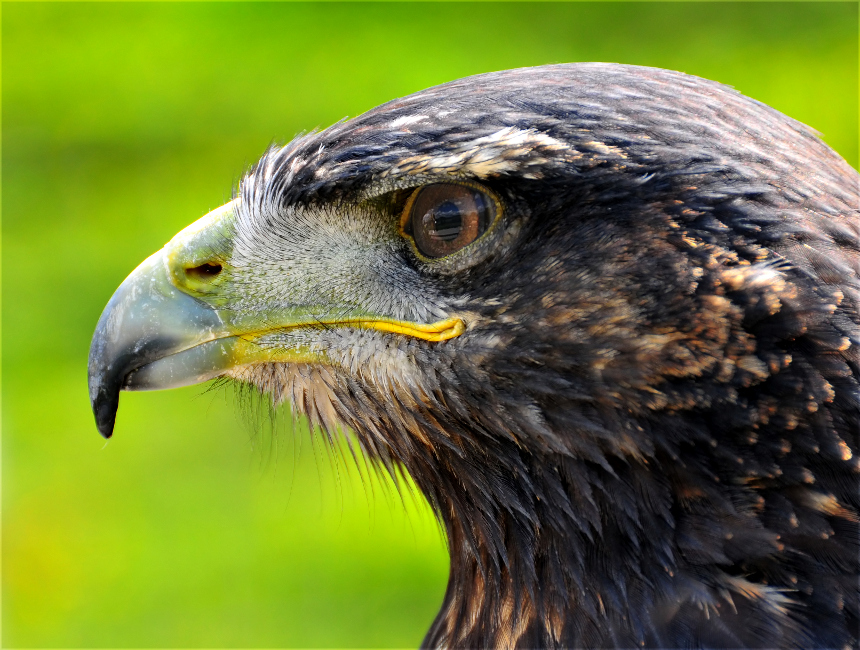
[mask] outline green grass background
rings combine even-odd
[[[106,444],[97,436],[87,399],[86,360],[90,336],[106,300],[127,273],[184,226],[229,198],[233,183],[271,142],[360,113],[383,101],[459,77],[496,69],[573,61],[614,61],[671,68],[722,81],[813,126],[855,166],[857,162],[858,7],[856,3],[414,4],[2,4],[2,295],[3,647],[319,647],[416,646],[430,623],[444,591],[448,563],[443,542],[421,499],[401,499],[376,480],[364,484],[350,463],[334,462],[301,424],[272,437],[242,423],[229,391],[200,388],[123,395],[114,439]]]

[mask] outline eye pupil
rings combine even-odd
[[[426,231],[431,238],[438,239],[446,242],[455,240],[461,233],[463,225],[463,216],[459,207],[450,201],[446,201],[437,207],[427,212],[422,219],[423,225]]]
[[[481,236],[494,221],[496,214],[495,202],[483,191],[469,186],[450,183],[439,183],[426,186],[417,190],[408,204],[404,231],[411,236],[419,253],[425,257],[438,258],[450,255],[469,245]]]

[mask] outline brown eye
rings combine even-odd
[[[419,252],[429,258],[441,258],[456,252],[473,242],[489,228],[496,216],[496,202],[485,193],[475,188],[464,185],[441,183],[426,186],[417,190],[407,205],[404,226],[404,232],[412,237]]]

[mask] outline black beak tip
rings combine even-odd
[[[116,395],[108,395],[101,393],[93,404],[93,408],[97,426],[99,432],[105,439],[109,439],[113,434],[118,404],[118,390]]]
[[[99,427],[99,432],[104,439],[111,439],[113,432],[113,422],[109,423],[111,424],[105,426],[105,428]]]

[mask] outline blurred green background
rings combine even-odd
[[[86,361],[90,336],[104,304],[125,275],[182,227],[229,199],[233,183],[270,143],[366,110],[383,101],[466,75],[504,68],[573,61],[614,61],[671,68],[722,81],[818,129],[856,167],[858,160],[858,7],[856,3],[374,4],[77,4],[5,3],[2,8],[2,295],[3,647],[416,647],[440,604],[448,571],[444,543],[422,500],[397,496],[384,481],[362,481],[353,464],[334,459],[302,424],[273,436],[237,418],[229,389],[123,394],[115,438],[107,445],[98,437],[87,402]]]

